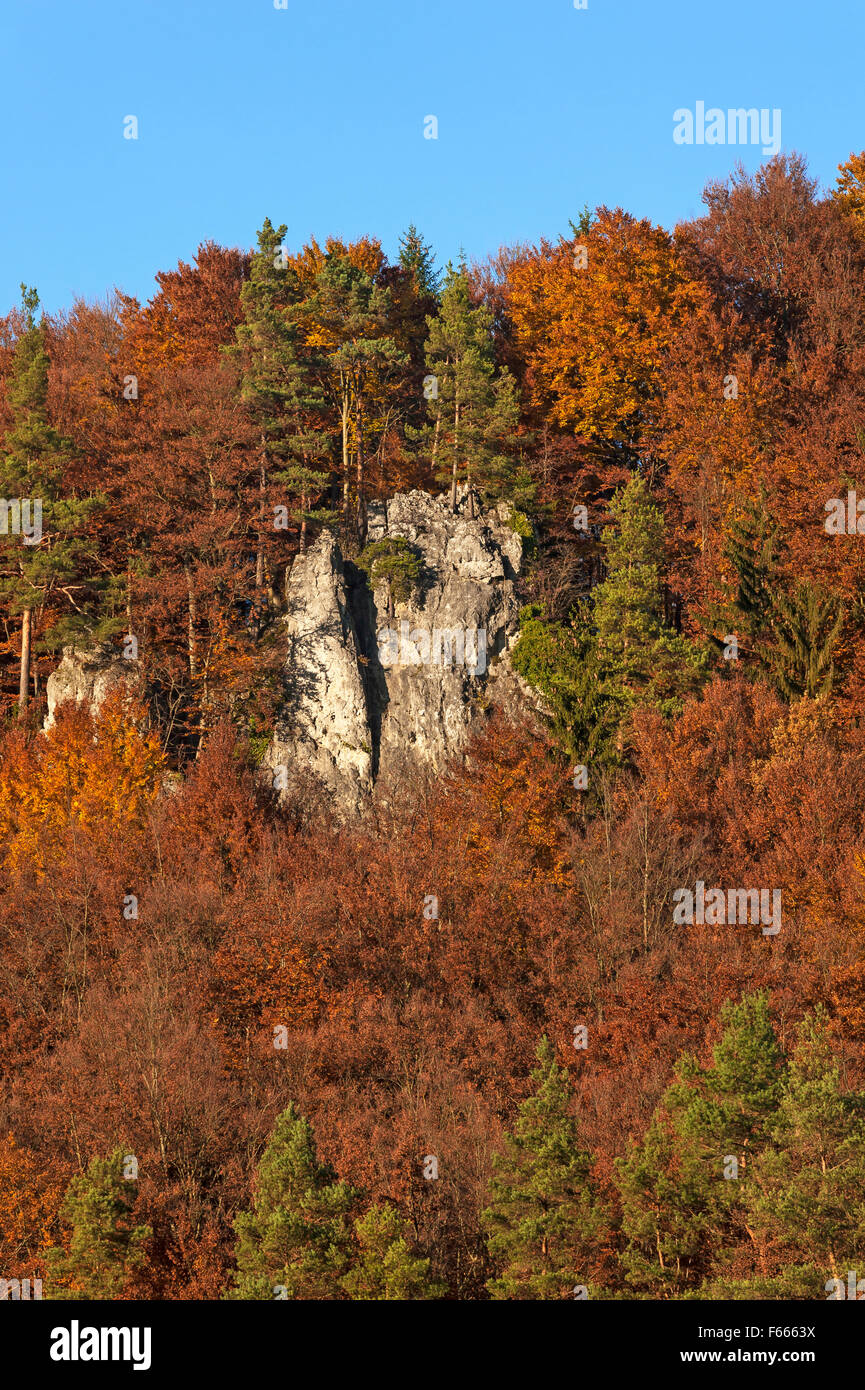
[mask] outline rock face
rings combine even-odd
[[[100,647],[84,650],[69,646],[64,648],[61,663],[49,676],[46,683],[48,714],[43,726],[46,731],[54,725],[57,707],[69,699],[77,703],[88,702],[95,712],[110,693],[119,686],[124,686],[131,691],[138,687],[140,676],[137,662],[118,657],[116,648]]]
[[[312,774],[346,811],[358,811],[371,792],[373,783],[373,754],[365,684],[361,671],[365,645],[356,626],[351,590],[354,586],[347,577],[340,551],[330,534],[324,534],[305,554],[296,558],[286,583],[288,652],[285,669],[285,697],[276,731],[264,762],[274,768],[285,768],[290,777],[299,768]]]
[[[295,559],[286,584],[289,649],[285,671],[285,698],[265,765],[282,771],[277,785],[289,787],[297,770],[311,772],[342,816],[360,813],[374,794],[388,796],[401,782],[436,772],[464,747],[471,728],[493,702],[513,709],[527,702],[525,688],[510,666],[507,654],[517,635],[517,583],[522,560],[522,540],[507,523],[507,504],[470,517],[468,498],[461,496],[454,514],[447,499],[415,490],[368,507],[368,542],[397,537],[409,543],[420,563],[419,580],[409,599],[395,602],[389,617],[387,582],[381,582],[371,594],[365,575],[344,558],[331,534],[323,534],[305,554]]]

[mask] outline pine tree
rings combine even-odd
[[[473,308],[466,268],[448,263],[438,316],[428,317],[429,335],[425,349],[428,376],[434,380],[435,388],[428,398],[428,424],[419,431],[407,430],[408,437],[415,439],[438,481],[450,484],[451,508],[456,509],[458,483],[464,480],[469,492],[469,515],[474,516],[473,483],[489,496],[501,495],[514,472],[518,451],[516,434],[519,418],[519,402],[516,384],[506,368],[496,374],[492,330],[493,315],[483,304]]]
[[[421,563],[418,553],[405,539],[397,537],[386,537],[367,546],[358,557],[356,564],[368,575],[371,587],[375,589],[380,582],[386,582],[388,587],[388,618],[392,619],[394,615],[394,602],[408,601],[419,580],[421,571]]]
[[[427,1300],[442,1297],[444,1287],[429,1280],[429,1260],[413,1255],[405,1235],[404,1222],[395,1208],[389,1205],[373,1207],[354,1223],[359,1249],[353,1268],[342,1278],[342,1287],[352,1300]]]
[[[343,1295],[340,1281],[349,1270],[352,1251],[351,1211],[359,1195],[338,1179],[330,1167],[319,1162],[311,1126],[291,1104],[280,1116],[259,1165],[252,1210],[239,1214],[234,1224],[237,1235],[235,1288],[226,1296],[239,1300],[300,1299],[340,1299]]]
[[[757,1163],[752,1221],[763,1225],[776,1248],[782,1248],[786,1260],[779,1277],[789,1289],[798,1280],[800,1298],[824,1290],[827,1280],[840,1280],[846,1287],[849,1271],[858,1271],[858,1279],[865,1278],[865,1092],[850,1091],[842,1085],[840,1065],[832,1046],[825,1009],[820,1008],[801,1023],[781,1101],[770,1132],[770,1141]]]
[[[435,259],[431,248],[411,223],[406,233],[399,238],[400,247],[399,260],[400,266],[413,277],[416,292],[419,297],[437,298],[439,291],[440,275],[435,269]]]
[[[143,1244],[152,1234],[148,1226],[132,1226],[132,1214],[136,1197],[135,1184],[124,1177],[124,1152],[119,1148],[107,1158],[93,1157],[85,1174],[75,1177],[70,1184],[61,1211],[63,1218],[73,1228],[68,1250],[54,1247],[46,1255],[49,1296],[56,1299],[113,1299],[119,1297],[129,1275],[144,1260]]]
[[[711,1170],[717,1155],[707,1153],[702,1146],[683,1141],[677,1123],[678,1115],[669,1095],[665,1095],[640,1143],[632,1145],[628,1154],[615,1162],[622,1209],[622,1231],[628,1241],[620,1259],[628,1286],[654,1297],[678,1297],[698,1285],[711,1261],[713,1250],[712,1236],[723,1224],[727,1206],[720,1165]]]
[[[572,1297],[575,1285],[588,1284],[588,1272],[603,1225],[603,1217],[590,1174],[591,1156],[579,1146],[577,1123],[570,1113],[571,1091],[567,1072],[556,1063],[554,1049],[545,1036],[537,1049],[538,1066],[532,1073],[535,1091],[521,1106],[513,1134],[506,1137],[506,1154],[494,1156],[494,1176],[491,1182],[492,1202],[481,1218],[487,1233],[490,1252],[499,1265],[500,1274],[486,1283],[494,1299],[556,1299]]]
[[[326,504],[313,505],[315,498],[321,498],[327,486],[329,476],[324,471],[310,468],[301,463],[293,465],[274,474],[274,481],[284,487],[289,497],[299,504],[290,511],[289,515],[299,528],[299,551],[302,555],[306,550],[309,523],[334,524],[335,515]]]
[[[738,1003],[726,1002],[721,1011],[722,1038],[713,1050],[713,1066],[707,1075],[710,1079],[713,1102],[717,1109],[716,1129],[724,1136],[724,1142],[742,1150],[759,1148],[765,1139],[768,1125],[777,1111],[783,1088],[785,1061],[770,1016],[768,996],[764,993],[746,994]]]
[[[606,694],[619,705],[623,715],[637,703],[653,703],[667,715],[677,712],[682,698],[698,689],[708,666],[704,649],[676,635],[664,622],[661,588],[664,560],[663,517],[651,498],[645,479],[636,473],[613,499],[610,508],[614,523],[604,531],[603,541],[606,557],[606,579],[593,590],[593,615],[599,664]]]
[[[770,1020],[767,997],[757,994],[724,1006],[721,1016],[723,1036],[714,1049],[712,1066],[704,1068],[688,1054],[681,1058],[644,1139],[616,1164],[627,1246],[621,1258],[629,1284],[661,1296],[699,1295],[703,1282],[723,1274],[726,1251],[737,1248],[747,1236],[749,1195],[754,1185],[754,1160],[764,1144],[781,1100],[785,1062]]]
[[[324,423],[325,399],[301,353],[301,331],[292,312],[301,298],[296,272],[287,264],[282,243],[287,227],[274,228],[267,218],[258,234],[258,247],[251,260],[250,275],[240,294],[245,319],[237,328],[235,345],[225,351],[241,370],[241,395],[256,423],[259,434],[258,482],[260,499],[256,548],[255,587],[259,604],[266,577],[265,535],[273,530],[273,518],[266,501],[270,482],[281,483],[301,505],[290,514],[299,527],[301,551],[305,548],[307,522],[322,515],[310,505],[326,489],[328,473],[314,465],[328,460],[330,445]]]
[[[663,520],[641,475],[635,474],[610,503],[613,521],[603,535],[607,574],[590,599],[572,608],[569,624],[548,622],[538,604],[522,610],[520,638],[511,657],[516,670],[544,696],[550,725],[559,745],[575,760],[616,766],[626,760],[625,737],[627,716],[638,706],[651,705],[667,717],[680,713],[683,699],[698,690],[709,671],[706,649],[681,637],[665,624],[661,589],[664,560]]]
[[[103,641],[124,624],[120,583],[99,564],[92,521],[107,505],[103,496],[75,497],[66,482],[72,457],[72,447],[50,424],[47,411],[48,369],[44,324],[35,320],[39,302],[36,292],[22,285],[24,329],[16,344],[6,395],[12,418],[0,459],[0,596],[10,613],[21,616],[21,649],[18,714],[23,718],[28,704],[32,651],[54,649],[66,643]]]
[[[328,253],[310,292],[294,312],[302,330],[311,369],[336,416],[341,440],[344,526],[362,545],[366,528],[366,474],[373,441],[380,438],[388,419],[387,401],[396,384],[396,372],[408,359],[392,337],[392,297],[387,287],[339,253]],[[350,517],[350,498],[352,486],[352,456],[354,477],[354,517]]]

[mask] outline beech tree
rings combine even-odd
[[[839,200],[846,211],[855,219],[860,230],[865,232],[865,151],[849,155],[849,159],[838,165],[839,176],[832,192],[833,196]]]
[[[620,456],[632,467],[642,446],[649,447],[663,392],[662,365],[678,327],[697,306],[704,291],[688,272],[667,232],[620,209],[598,208],[596,216],[553,245],[545,241],[530,255],[517,261],[511,270],[509,302],[518,339],[532,372],[536,399],[546,405],[557,424],[589,438],[609,458]]]

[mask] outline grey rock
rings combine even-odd
[[[139,662],[118,656],[116,648],[106,646],[84,649],[68,646],[63,649],[62,659],[59,665],[49,676],[46,683],[48,712],[43,728],[48,731],[54,724],[58,707],[69,699],[77,704],[88,703],[95,713],[117,687],[125,687],[131,695],[141,689],[141,676]]]
[[[363,653],[349,599],[348,584],[340,550],[330,534],[325,532],[305,554],[296,557],[286,581],[288,653],[284,672],[285,694],[273,739],[264,758],[264,766],[284,772],[282,787],[286,792],[295,785],[298,773],[312,773],[344,811],[358,811],[372,790],[372,750],[361,660]]]
[[[267,768],[284,768],[282,785],[288,790],[297,777],[311,773],[342,818],[361,813],[373,797],[388,800],[400,785],[438,774],[449,760],[461,755],[471,732],[493,705],[502,705],[514,716],[537,709],[537,702],[509,664],[508,652],[518,634],[518,585],[523,553],[522,540],[507,523],[507,503],[482,512],[476,498],[474,519],[469,514],[469,500],[462,489],[455,514],[447,499],[416,490],[368,506],[368,542],[396,536],[412,544],[422,565],[419,584],[408,601],[394,603],[393,619],[388,619],[388,588],[381,582],[371,595],[365,575],[343,557],[336,541],[327,533],[293,563],[286,585],[288,650],[285,672],[285,694],[275,734],[264,760]]]

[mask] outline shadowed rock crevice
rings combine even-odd
[[[522,541],[507,523],[507,503],[469,517],[464,494],[453,513],[446,498],[415,491],[368,505],[368,541],[399,537],[411,543],[421,559],[421,579],[407,600],[394,602],[394,619],[388,620],[388,592],[384,581],[371,592],[363,572],[343,558],[334,537],[325,532],[304,555],[296,557],[287,579],[285,620],[290,644],[285,669],[286,695],[265,763],[286,768],[290,786],[293,768],[313,773],[341,816],[360,814],[374,796],[387,798],[400,784],[435,774],[463,750],[471,730],[492,703],[516,713],[532,705],[507,656],[517,635]]]
[[[372,776],[374,781],[379,776],[382,722],[389,700],[385,671],[379,661],[377,635],[380,624],[375,601],[364,572],[350,562],[344,562],[348,601],[354,622],[360,650],[360,672],[363,684],[372,753]]]

